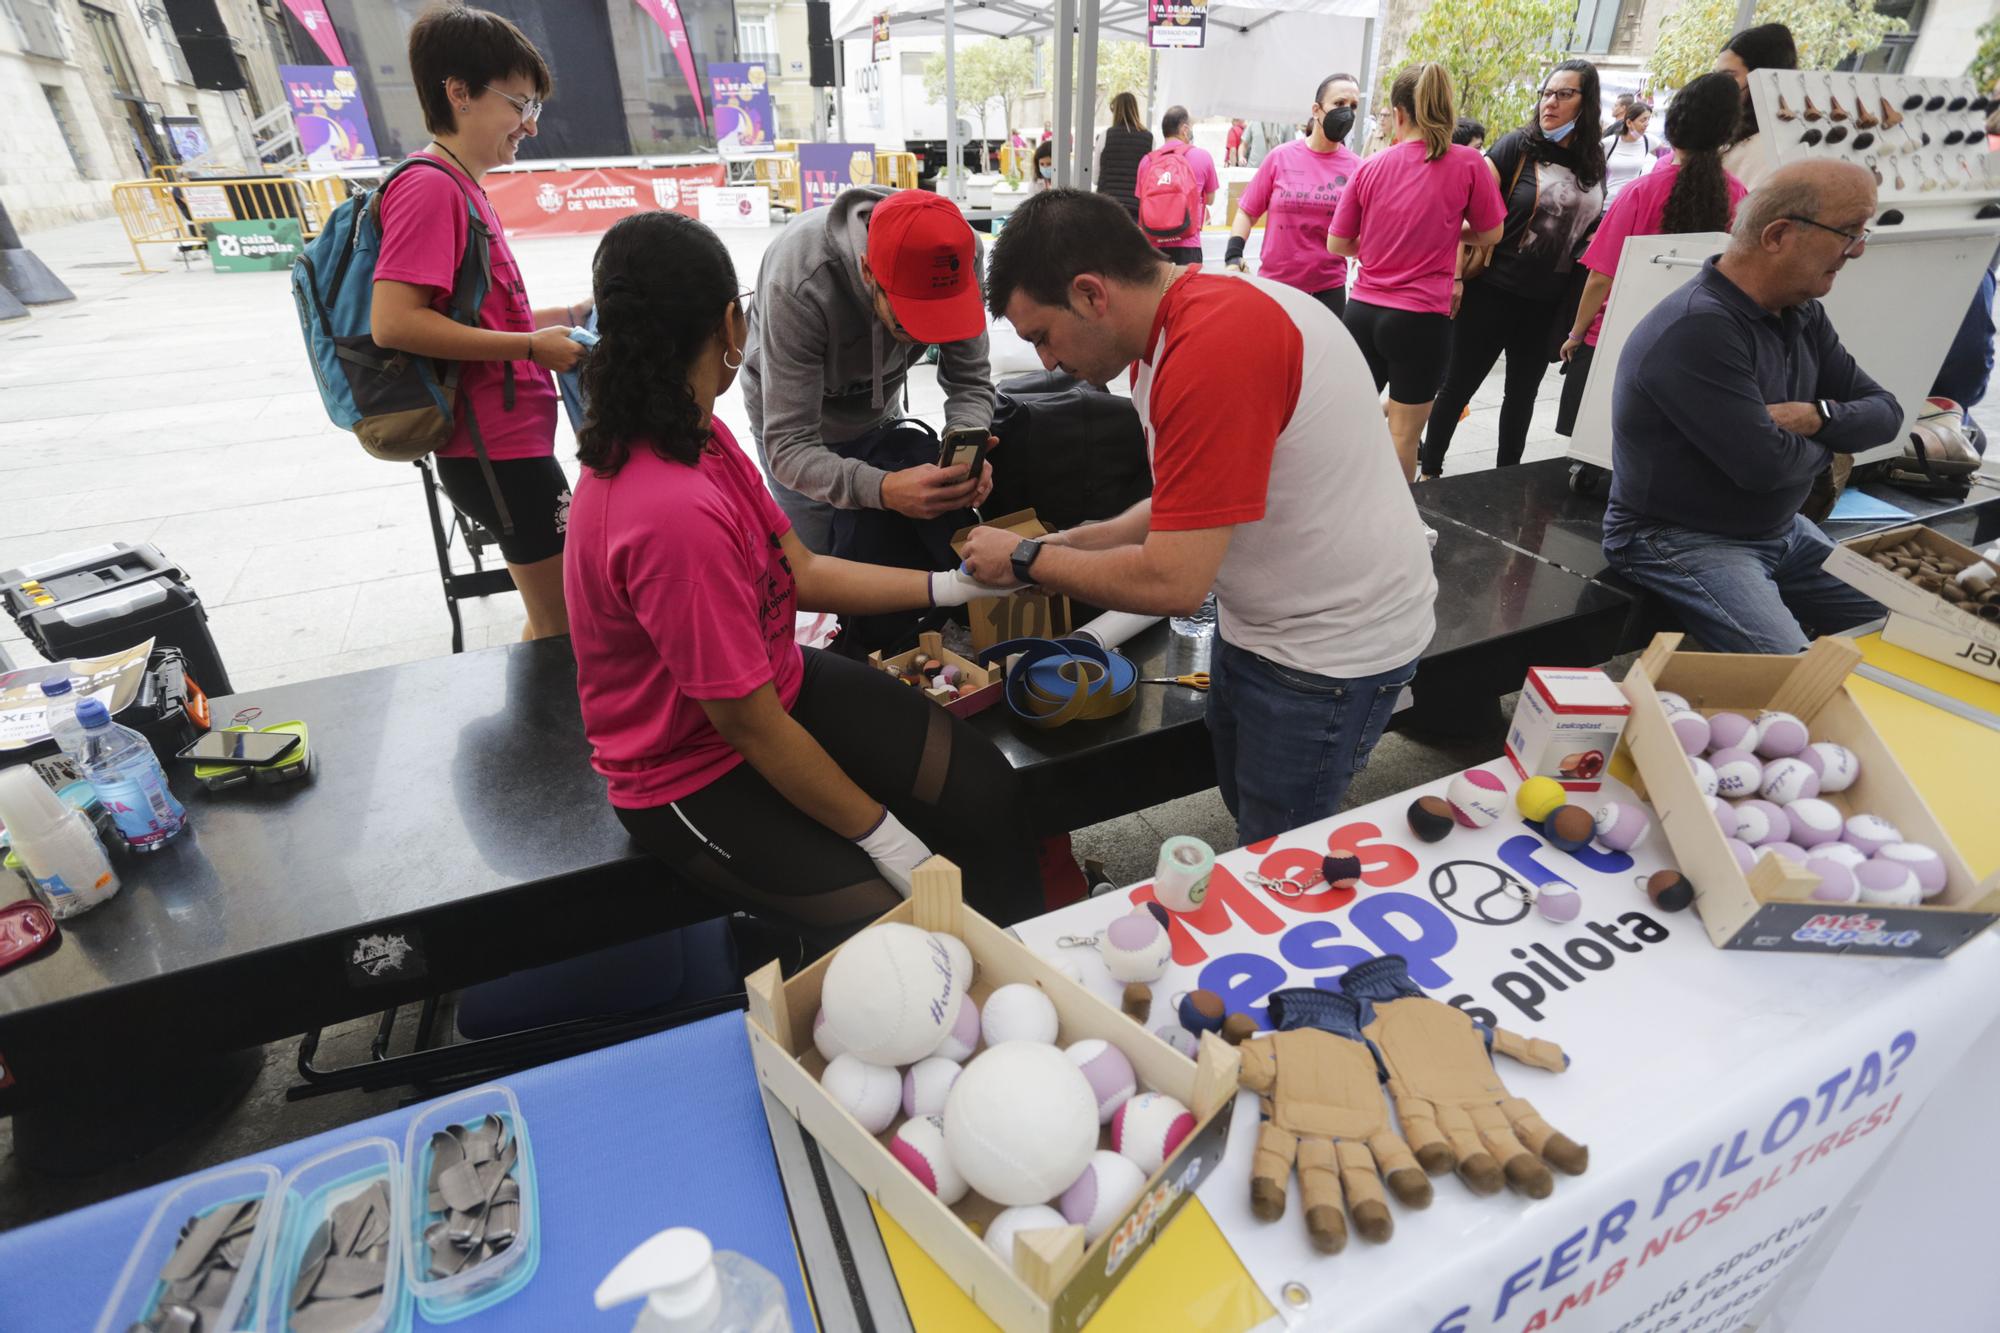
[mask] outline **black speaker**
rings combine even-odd
[[[809,68],[810,86],[829,88],[837,85],[831,28],[829,0],[807,0]]]

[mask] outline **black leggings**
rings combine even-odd
[[[1346,290],[1343,286],[1310,293],[1338,319],[1343,318],[1346,306]]]
[[[1566,437],[1572,436],[1588,381],[1595,348],[1589,344],[1580,344],[1562,372],[1563,380],[1558,416],[1555,428],[1558,433]]]
[[[1448,315],[1431,312],[1419,312],[1370,304],[1357,299],[1346,302],[1343,321],[1367,362],[1378,393],[1386,384],[1391,401],[1408,405],[1429,403],[1436,395],[1449,357],[1451,323]]]
[[[1043,911],[1037,860],[1027,829],[1017,775],[1003,755],[965,722],[880,670],[807,647],[802,686],[791,713],[856,785],[888,807],[924,844],[961,868],[966,902],[1003,927]],[[619,820],[638,843],[706,894],[737,909],[789,926],[828,947],[902,901],[863,851],[792,805],[746,762],[687,798],[651,809],[616,809]]]
[[[1499,418],[1497,465],[1506,466],[1520,463],[1532,418],[1537,390],[1549,365],[1549,339],[1560,301],[1536,301],[1496,289],[1484,278],[1467,282],[1458,316],[1453,324],[1450,363],[1444,384],[1433,405],[1420,455],[1421,472],[1429,476],[1439,476],[1462,412],[1502,353],[1506,355],[1505,390]]]

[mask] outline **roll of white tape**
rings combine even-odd
[[[1104,649],[1115,649],[1131,638],[1160,621],[1161,617],[1119,612],[1106,612],[1075,631],[1079,636],[1087,637]]]
[[[1154,898],[1170,911],[1178,913],[1193,912],[1204,903],[1216,855],[1204,841],[1193,837],[1182,835],[1169,838],[1161,847],[1154,883]]]

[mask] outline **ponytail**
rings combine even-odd
[[[1427,162],[1442,158],[1451,144],[1457,121],[1454,92],[1448,71],[1438,62],[1426,62],[1407,67],[1398,74],[1391,88],[1391,107],[1400,108],[1417,128],[1425,145]]]
[[[1726,175],[1719,154],[1732,140],[1741,107],[1741,93],[1727,73],[1713,73],[1695,79],[1675,97],[1666,114],[1667,138],[1683,155],[1678,175],[1663,205],[1662,234],[1728,230],[1732,211]]]

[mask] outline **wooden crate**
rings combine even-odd
[[[896,1125],[877,1138],[823,1092],[818,1079],[825,1065],[810,1037],[830,954],[787,981],[773,962],[745,980],[750,1005],[746,1022],[758,1079],[990,1318],[1009,1333],[1071,1333],[1085,1324],[1222,1159],[1237,1088],[1238,1052],[1210,1034],[1203,1036],[1199,1060],[1191,1062],[963,904],[957,866],[934,856],[913,874],[913,897],[879,919],[953,933],[966,943],[978,966],[971,994],[981,1002],[999,985],[1031,983],[1050,997],[1058,1011],[1064,1045],[1093,1037],[1113,1043],[1130,1058],[1142,1086],[1177,1097],[1197,1116],[1197,1127],[1152,1177],[1126,1216],[1086,1249],[1080,1226],[1024,1232],[1018,1238],[1012,1270],[979,1236],[999,1208],[974,1194],[947,1208],[886,1151]]]
[[[1658,635],[1622,684],[1633,708],[1622,747],[1638,770],[1634,787],[1651,802],[1680,869],[1694,883],[1697,910],[1714,944],[1731,949],[1944,957],[1991,924],[2000,909],[2000,873],[1980,885],[1847,688],[1844,681],[1862,656],[1849,638],[1822,638],[1799,656],[1715,655],[1679,651],[1680,634]],[[1868,811],[1889,820],[1909,839],[1935,848],[1947,863],[1947,886],[1940,895],[1914,907],[1812,901],[1819,877],[1803,866],[1766,853],[1747,875],[1739,868],[1657,696],[1660,689],[1679,693],[1699,712],[1781,710],[1801,718],[1814,739],[1844,744],[1860,759],[1860,778],[1846,791],[1824,797],[1845,816]]]
[[[958,667],[961,673],[961,683],[958,698],[935,701],[959,717],[969,717],[983,711],[1001,699],[1004,691],[1004,671],[1001,665],[982,666],[944,648],[940,634],[934,631],[920,632],[918,648],[884,659],[879,652],[871,653],[869,660],[879,667],[894,665],[901,669],[920,655]]]
[[[1988,619],[1879,566],[1870,557],[1878,550],[1897,547],[1912,539],[1928,553],[1965,567],[1982,561],[1980,554],[1920,524],[1910,524],[1865,535],[1834,547],[1821,568],[1893,610],[1951,632],[1959,640],[1985,645],[1989,650],[2000,651],[2000,620]]]

